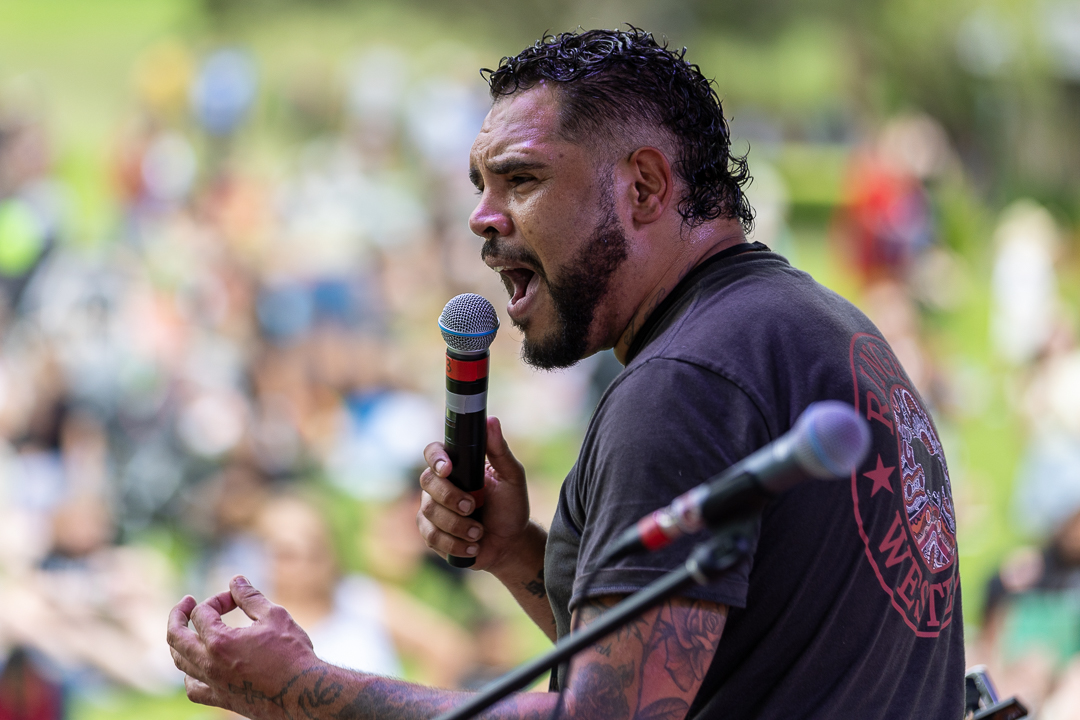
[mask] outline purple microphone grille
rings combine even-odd
[[[803,428],[798,434],[796,453],[802,466],[812,477],[824,479],[849,475],[861,464],[870,446],[870,430],[866,422],[852,406],[839,401],[822,401],[809,406],[796,423]]]
[[[493,341],[499,326],[499,321],[495,309],[487,299],[480,295],[472,293],[467,293],[454,296],[445,306],[439,318],[441,335],[449,348],[463,352],[481,352],[487,349]]]

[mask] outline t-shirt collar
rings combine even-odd
[[[761,242],[744,242],[725,249],[705,259],[691,270],[673,289],[648,317],[628,349],[625,364],[629,364],[647,343],[657,325],[672,307],[718,263],[744,253],[771,250]]]

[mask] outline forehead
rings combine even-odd
[[[518,155],[527,156],[543,155],[553,150],[554,146],[570,144],[560,134],[559,98],[556,91],[547,85],[538,86],[498,99],[491,108],[473,145],[470,158],[473,168]]]

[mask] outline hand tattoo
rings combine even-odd
[[[249,681],[244,681],[242,686],[238,686],[231,683],[227,686],[230,694],[244,696],[245,703],[252,705],[258,700],[265,700],[279,707],[284,707],[284,695],[290,685],[287,685],[279,694],[272,696],[268,696],[263,692],[255,690],[253,684]]]

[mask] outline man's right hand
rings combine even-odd
[[[497,418],[487,418],[487,461],[485,471],[483,523],[467,518],[474,510],[476,501],[471,494],[458,488],[448,479],[452,466],[443,444],[438,442],[430,443],[423,452],[428,466],[420,476],[420,483],[423,493],[417,520],[418,527],[428,546],[443,556],[476,557],[473,569],[497,572],[501,565],[515,563],[520,544],[529,542],[529,506],[524,469],[509,449]]]

